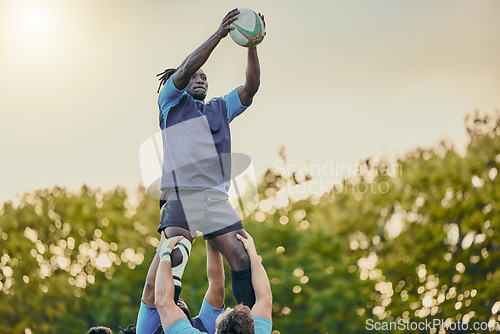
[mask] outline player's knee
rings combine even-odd
[[[245,249],[237,249],[234,253],[233,259],[232,260],[230,264],[231,270],[236,271],[245,270],[250,268],[250,260],[248,255]]]
[[[184,238],[177,243],[174,248],[171,254],[172,272],[174,283],[180,290],[182,276],[188,260],[191,249],[191,245],[190,241]]]
[[[183,256],[181,252],[178,248],[174,248],[174,249],[171,254],[171,258],[172,268],[177,266],[181,264],[183,261]]]

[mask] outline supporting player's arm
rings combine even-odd
[[[208,59],[210,55],[222,38],[226,37],[230,30],[235,28],[229,25],[237,19],[239,13],[238,9],[233,9],[225,16],[216,33],[211,36],[199,47],[186,58],[179,67],[173,76],[173,81],[176,87],[181,90],[187,86],[192,76]]]
[[[225,290],[225,279],[223,263],[223,259],[221,254],[213,244],[209,241],[206,242],[207,248],[207,277],[209,285],[208,289],[205,295],[205,299],[211,306],[215,308],[220,309],[224,306]]]
[[[174,299],[175,288],[172,273],[172,267],[170,258],[170,254],[175,246],[183,237],[176,237],[176,238],[165,241],[160,250],[160,262],[159,264],[155,282],[155,304],[161,319],[162,327],[165,329],[179,320],[187,317],[182,310],[175,304]],[[164,245],[168,242],[168,249]]]
[[[235,235],[244,245],[245,249],[246,249],[250,259],[251,274],[251,278],[256,300],[254,305],[251,311],[251,315],[268,319],[268,320],[272,320],[272,293],[267,274],[258,256],[253,239],[247,232],[247,238],[242,237],[239,233]]]
[[[246,78],[245,85],[239,87],[238,92],[242,105],[247,106],[251,103],[253,96],[257,93],[260,83],[260,67],[257,50],[257,46],[248,48],[248,56],[246,74]],[[264,16],[259,13],[259,17],[260,16],[265,26]]]
[[[159,264],[160,263],[159,250],[163,241],[159,242],[156,253],[149,267],[144,287],[142,296],[142,300],[144,304],[151,307],[154,306],[155,300],[155,284],[156,276]]]

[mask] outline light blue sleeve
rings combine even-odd
[[[184,319],[179,320],[171,325],[166,329],[164,333],[167,334],[196,334],[203,333],[196,329],[191,326],[191,324],[187,318],[182,318]]]
[[[201,321],[206,329],[208,334],[214,334],[215,332],[215,323],[217,318],[224,310],[224,305],[222,309],[217,309],[212,306],[206,299],[203,299],[203,302],[200,311],[199,315],[197,316]]]
[[[141,301],[141,303],[138,315],[136,326],[136,334],[154,334],[161,325],[161,320],[158,312],[156,308],[148,306]]]
[[[169,77],[169,78],[160,92],[158,102],[160,109],[161,114],[162,112],[163,119],[166,119],[169,110],[177,104],[185,93],[186,86],[184,89],[180,90],[176,88],[173,82],[173,75]]]
[[[272,332],[272,323],[270,320],[260,317],[253,317],[254,321],[255,329],[255,334],[271,334]]]
[[[239,97],[238,90],[238,88],[236,88],[228,94],[223,97],[223,99],[226,103],[227,115],[229,122],[230,122],[236,117],[245,111],[252,103],[252,102],[247,106],[243,106]]]

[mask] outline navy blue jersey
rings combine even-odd
[[[224,97],[213,98],[207,103],[195,99],[183,90],[176,89],[171,76],[160,93],[158,102],[160,111],[159,120],[162,133],[164,148],[163,167],[161,189],[172,187],[188,187],[211,188],[226,192],[229,186],[231,163],[230,159],[231,147],[231,141],[229,123],[248,107],[241,104],[237,88]]]

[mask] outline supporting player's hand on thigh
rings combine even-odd
[[[168,248],[173,250],[175,246],[178,242],[184,238],[183,236],[179,236],[174,239],[170,241]],[[171,237],[170,239],[172,239]]]
[[[160,235],[160,239],[156,249],[157,253],[159,252],[161,248],[163,243],[164,243],[166,239],[167,241],[167,238],[165,234],[165,230],[161,231]]]
[[[175,246],[178,242],[184,238],[183,236],[178,236],[176,237],[172,237],[166,240],[162,240],[159,250],[160,261],[166,261],[171,262],[171,255]]]
[[[247,231],[247,238],[244,237],[237,233],[236,236],[243,244],[249,255],[252,254],[257,254],[257,252],[255,246],[254,241],[250,234]]]

